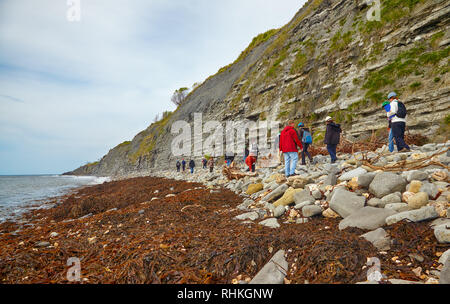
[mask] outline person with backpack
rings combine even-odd
[[[392,132],[394,138],[396,143],[398,152],[410,152],[410,147],[406,144],[404,140],[404,136],[406,125],[406,120],[407,112],[406,108],[404,104],[398,100],[397,95],[394,91],[388,94],[388,99],[390,103],[389,105],[390,107],[389,112],[387,112],[387,117],[391,120]]]
[[[182,171],[185,172],[186,162],[183,157],[181,164],[182,164]]]
[[[305,127],[305,126],[301,121],[298,125],[299,129],[299,139],[301,139],[303,145],[303,149],[301,153],[302,157],[302,164],[300,165],[306,165],[305,156],[306,155],[309,159],[311,164],[312,162],[313,164],[313,159],[309,152],[308,153],[308,148],[312,143],[312,133],[309,128]]]
[[[191,174],[192,174],[194,173],[195,163],[193,159],[191,159],[189,163],[189,166]]]
[[[176,164],[177,172],[181,172],[180,171],[181,164],[179,160],[177,160]]]
[[[389,133],[388,138],[388,148],[391,153],[394,151],[394,139],[393,135],[392,128],[391,118],[388,118],[388,129]],[[382,106],[383,107],[387,114],[390,110],[390,103],[389,101],[385,101],[382,105]]]
[[[337,146],[340,141],[340,134],[342,131],[340,125],[333,122],[332,118],[328,115],[325,120],[326,124],[326,131],[324,139],[324,143],[327,145],[327,149],[331,158],[331,163],[335,163],[337,160],[337,152],[336,154]]]
[[[298,137],[298,135],[294,127],[295,125],[294,121],[290,120],[287,125],[282,131],[280,135],[279,148],[283,152],[285,163],[285,176],[287,177],[292,176],[296,176],[295,171],[298,160],[298,147],[303,151],[303,146]]]

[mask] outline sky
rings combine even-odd
[[[200,82],[235,60],[257,34],[285,25],[304,4],[304,0],[121,0],[0,0],[0,175],[43,174],[60,174],[99,159],[119,143],[129,140],[152,123],[156,115],[175,108],[170,99],[173,91],[181,87],[191,87],[196,82]],[[68,12],[73,12],[71,2],[80,3],[80,21],[69,21]]]

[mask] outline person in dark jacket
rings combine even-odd
[[[191,174],[195,173],[194,172],[195,164],[194,160],[191,159],[189,163],[189,166]]]
[[[186,162],[183,157],[181,164],[182,164],[182,171],[185,172]]]
[[[180,171],[181,164],[179,160],[178,160],[176,164],[177,172],[181,172]]]
[[[207,167],[207,161],[205,157],[204,159],[203,157],[202,162],[203,169],[206,169]]]
[[[335,124],[332,119],[329,115],[325,120],[327,125],[326,130],[324,141],[324,142],[327,146],[327,149],[330,155],[331,159],[331,163],[335,163],[337,159],[336,153],[337,145],[339,144],[340,140],[340,134],[342,131],[340,124]]]
[[[295,125],[294,121],[290,120],[287,125],[283,130],[280,135],[279,148],[281,152],[283,152],[285,163],[285,173],[286,177],[292,176],[296,175],[295,171],[298,159],[298,147],[303,151],[303,146],[298,137],[298,135],[294,127]]]
[[[308,147],[312,144],[309,142],[307,142],[306,135],[304,138],[304,135],[310,134],[312,140],[312,134],[313,135],[309,128],[305,127],[305,126],[302,122],[298,124],[299,129],[298,130],[299,138],[301,141],[303,145],[303,151],[301,152],[302,158],[302,165],[306,165],[305,156],[309,157],[310,163],[313,163],[313,159],[309,152],[308,151]],[[306,134],[305,132],[306,130]]]

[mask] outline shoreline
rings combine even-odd
[[[0,264],[0,279],[7,283],[67,283],[65,260],[74,252],[81,257],[83,283],[247,283],[262,277],[260,273],[271,258],[278,257],[290,267],[280,283],[289,284],[320,283],[367,283],[368,259],[377,258],[381,263],[382,283],[438,283],[450,245],[436,239],[438,228],[449,220],[438,214],[415,223],[402,220],[382,226],[385,236],[376,241],[361,236],[380,229],[351,227],[341,229],[342,222],[349,221],[338,214],[340,209],[332,210],[334,195],[344,190],[359,199],[364,198],[366,207],[381,200],[361,185],[358,178],[343,179],[361,169],[357,156],[341,154],[337,165],[329,165],[326,156],[318,156],[318,164],[299,169],[300,177],[285,179],[280,173],[283,167],[258,169],[257,176],[228,181],[217,167],[212,175],[208,170],[198,169],[195,174],[178,174],[172,171],[155,172],[146,177],[113,177],[111,182],[82,188],[66,198],[63,204],[52,209],[30,213],[28,226],[13,234],[14,227],[0,226],[3,232],[0,236],[1,260],[12,262]],[[433,165],[426,168],[430,186],[435,184],[440,193],[423,208],[437,209],[448,204],[448,181],[438,181],[442,167]],[[421,147],[409,153],[383,154],[386,159],[412,159],[420,154],[436,153]],[[290,188],[299,193],[279,208],[275,206],[286,196]],[[333,175],[337,178],[333,185],[324,185]],[[370,211],[383,212],[387,208],[371,207]],[[442,154],[438,160],[448,162],[448,156]],[[11,261],[21,256],[22,265]],[[300,200],[312,198],[310,202],[302,205]],[[16,270],[25,268],[28,276]],[[388,213],[397,215],[407,211],[398,211]],[[408,203],[397,202],[403,209]],[[359,176],[381,174],[368,172]],[[31,258],[49,263],[32,262]],[[274,197],[280,187],[285,189]],[[420,175],[416,170],[410,174]],[[250,191],[256,185],[255,192]]]

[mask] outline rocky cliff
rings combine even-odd
[[[171,155],[171,144],[173,137],[170,132],[172,123],[179,120],[192,122],[194,112],[203,113],[203,121],[212,120],[224,121],[241,119],[258,120],[277,120],[284,122],[290,118],[304,121],[315,129],[315,141],[319,142],[323,137],[324,117],[329,115],[342,124],[347,137],[357,140],[365,137],[373,131],[384,130],[388,124],[380,107],[388,92],[395,90],[408,108],[408,128],[411,133],[419,132],[437,141],[448,139],[450,114],[449,56],[450,48],[450,2],[443,0],[381,0],[381,21],[367,21],[367,14],[371,7],[368,0],[309,0],[284,27],[258,35],[236,61],[206,80],[192,92],[175,112],[165,114],[163,118],[134,137],[132,141],[123,143],[114,148],[98,162],[86,165],[68,173],[80,175],[120,175],[150,171],[154,168],[162,169],[174,165],[175,158]]]

